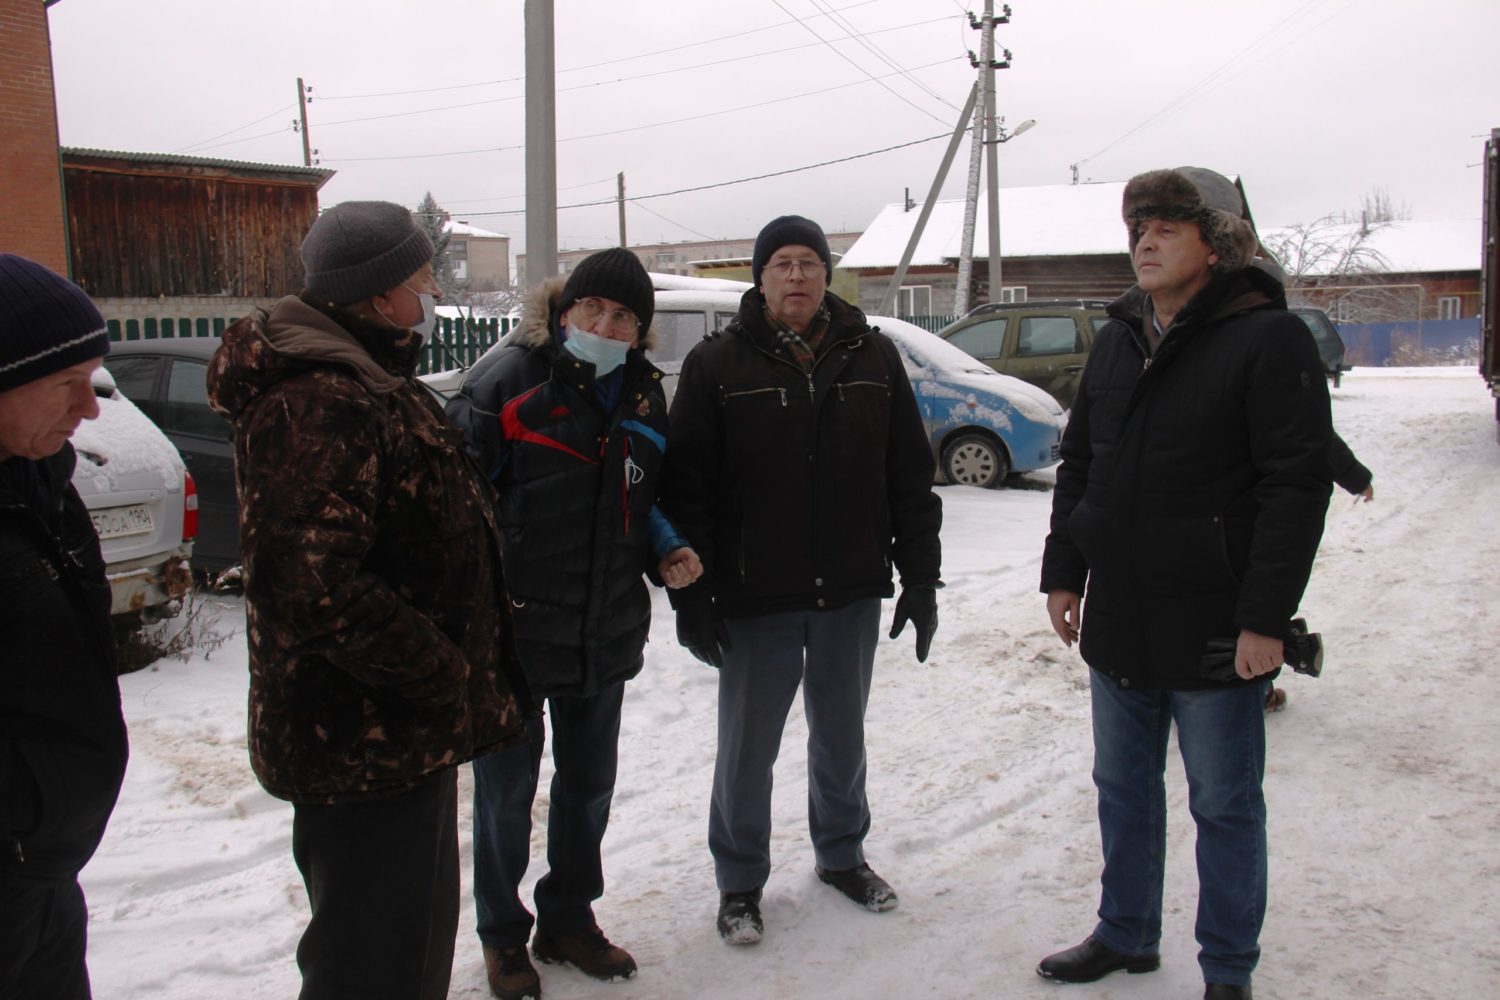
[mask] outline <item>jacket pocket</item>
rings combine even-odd
[[[1181,517],[1148,517],[1142,519],[1137,557],[1143,569],[1141,581],[1148,591],[1162,595],[1187,595],[1232,591],[1238,588],[1239,580],[1231,564],[1223,517],[1218,514]]]

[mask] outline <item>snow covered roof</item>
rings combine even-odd
[[[1006,188],[1000,190],[1000,222],[1002,251],[1005,258],[1127,252],[1126,231],[1119,214],[1125,182],[1092,183]],[[900,203],[887,205],[838,263],[841,268],[893,268],[898,265],[920,213],[920,206],[904,212]],[[959,257],[964,211],[964,199],[937,201],[912,259],[913,266],[942,264]],[[973,253],[976,258],[988,258],[987,197],[981,191],[977,211]]]
[[[463,221],[450,221],[444,224],[444,229],[453,235],[484,238],[508,238],[503,234],[497,233],[480,228]]]
[[[1416,221],[1398,221],[1382,226],[1371,233],[1366,244],[1387,262],[1386,270],[1391,273],[1422,273],[1451,271],[1480,270],[1482,255],[1482,237],[1480,219],[1476,218],[1462,220]],[[1343,245],[1356,238],[1360,223],[1330,225],[1326,232],[1319,232],[1319,239]],[[1292,233],[1292,228],[1268,229],[1263,235],[1264,242],[1273,243],[1277,235]]]

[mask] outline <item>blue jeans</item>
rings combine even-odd
[[[1266,812],[1262,788],[1265,753],[1264,706],[1267,682],[1203,691],[1132,690],[1091,669],[1094,769],[1104,863],[1096,940],[1127,955],[1159,951],[1166,842],[1166,799],[1164,775],[1170,730],[1175,720],[1188,783],[1190,811],[1196,824],[1199,897],[1195,929],[1204,981],[1247,985],[1260,956],[1258,939],[1266,908],[1267,877]]]
[[[543,718],[528,720],[528,741],[474,760],[474,887],[478,935],[485,946],[502,949],[527,943],[534,922],[550,935],[570,935],[595,924],[591,903],[604,893],[601,846],[608,822],[617,772],[619,735],[624,686],[623,681],[589,698],[554,697],[546,700],[552,724],[554,770],[547,823],[547,873],[535,886],[536,919],[520,900],[519,887],[530,861],[532,812],[546,736]]]
[[[839,871],[863,863],[862,842],[870,827],[866,782],[864,723],[878,638],[880,600],[872,597],[832,611],[787,612],[726,621],[731,641],[719,676],[718,745],[710,813],[709,842],[720,891],[748,891],[761,887],[769,877],[772,775],[790,705],[801,684],[808,727],[808,820],[817,865]]]

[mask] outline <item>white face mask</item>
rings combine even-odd
[[[605,376],[623,363],[630,348],[629,343],[600,336],[569,323],[567,327],[567,338],[564,343],[565,348],[576,357],[594,364],[596,378]]]
[[[403,281],[401,286],[416,295],[423,311],[423,319],[409,328],[425,338],[430,336],[435,326],[436,320],[436,301],[433,295],[425,293],[418,293]],[[379,315],[394,327],[403,329],[376,306],[376,310]]]

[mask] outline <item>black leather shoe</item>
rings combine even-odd
[[[1207,983],[1204,995],[1204,1000],[1252,1000],[1251,986],[1247,984],[1243,986],[1219,983]]]
[[[1067,983],[1086,983],[1098,980],[1111,973],[1122,970],[1132,974],[1146,973],[1158,970],[1160,963],[1159,954],[1131,955],[1113,950],[1090,936],[1078,946],[1050,955],[1041,961],[1036,970],[1038,975],[1046,979]]]
[[[871,869],[866,862],[854,868],[841,870],[829,870],[815,865],[816,874],[821,881],[832,886],[856,904],[871,912],[883,912],[894,909],[898,904],[898,898],[891,886]]]
[[[762,893],[760,888],[745,892],[723,892],[716,920],[716,927],[720,937],[725,943],[733,945],[752,945],[758,943],[763,935],[763,923],[759,908]]]

